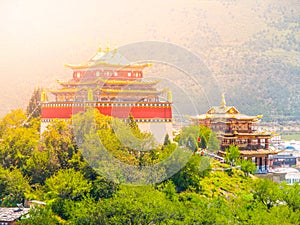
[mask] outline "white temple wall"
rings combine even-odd
[[[173,129],[172,122],[150,123],[152,122],[137,122],[138,126],[142,132],[148,132],[152,133],[155,139],[159,144],[163,144],[164,140],[166,134],[168,134],[171,141],[172,141],[173,137],[172,130],[173,132]],[[40,129],[41,129],[41,135],[46,129],[47,131],[47,127],[49,124],[49,122],[42,121]]]
[[[40,130],[40,134],[41,134],[46,130],[48,125],[49,125],[49,122],[46,122],[42,121],[41,124]]]
[[[149,122],[138,122],[137,124],[142,132],[148,132],[152,133],[155,139],[159,144],[163,144],[166,134],[168,134],[171,141],[173,139],[172,130],[172,122],[151,123]]]

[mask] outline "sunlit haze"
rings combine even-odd
[[[162,1],[114,0],[106,1],[92,0],[80,1],[74,0],[70,1],[46,0],[42,1],[30,0],[25,1],[9,0],[1,0],[0,5],[0,26],[1,30],[0,43],[0,97],[1,106],[0,111],[1,116],[12,109],[25,107],[35,86],[49,87],[55,85],[56,79],[66,79],[70,77],[70,70],[64,67],[64,63],[79,63],[86,60],[95,53],[99,45],[105,46],[108,42],[111,46],[119,46],[137,41],[154,40],[171,42],[189,49],[197,54],[202,54],[201,48],[205,48],[201,44],[213,39],[220,45],[232,45],[246,41],[252,35],[265,26],[265,22],[261,17],[266,9],[263,1],[222,1],[206,0],[174,1],[168,0]]]

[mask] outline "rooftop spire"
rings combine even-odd
[[[226,106],[225,95],[226,94],[222,93],[222,99],[221,106],[225,108]]]
[[[115,44],[114,47],[114,53],[116,53],[118,49],[117,46],[117,44]]]
[[[98,52],[102,52],[102,46],[100,44],[98,47]]]
[[[106,53],[109,53],[110,51],[110,44],[111,43],[107,42]]]

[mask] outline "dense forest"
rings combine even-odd
[[[213,151],[217,150],[218,142],[214,133],[207,128],[196,126],[185,127],[173,143],[167,135],[162,145],[156,145],[151,134],[141,132],[130,116],[126,122],[101,115],[97,110],[89,109],[84,113],[76,114],[71,121],[56,120],[50,123],[47,130],[41,135],[39,131],[41,122],[38,114],[34,115],[31,106],[26,114],[21,110],[14,110],[1,119],[0,124],[0,195],[2,207],[15,207],[17,203],[22,203],[26,200],[37,200],[46,202],[46,206],[37,206],[31,209],[29,215],[17,222],[22,225],[81,224],[300,224],[300,188],[298,184],[291,186],[284,183],[278,184],[266,179],[260,179],[251,175],[256,168],[250,161],[239,160],[239,149],[231,145],[226,154],[226,163],[221,163],[194,152],[199,148],[207,148]],[[149,173],[145,168],[155,168]],[[161,163],[161,167],[153,167]]]
[[[276,3],[269,1],[266,5],[264,11],[254,7],[249,10],[266,24],[246,41],[229,45],[223,45],[221,40],[216,41],[207,47],[204,51],[204,55],[208,56],[206,61],[212,71],[220,82],[224,82],[223,90],[228,93],[228,99],[244,111],[253,114],[264,114],[267,121],[274,120],[280,121],[289,120],[296,120],[300,118],[299,98],[300,94],[300,82],[299,78],[300,72],[299,64],[300,38],[299,28],[300,24],[299,10],[299,6],[296,2],[290,1],[287,3]],[[234,18],[234,11],[231,16]],[[247,102],[243,101],[247,98]]]

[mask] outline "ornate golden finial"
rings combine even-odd
[[[114,47],[114,52],[117,52],[117,44],[115,44]]]
[[[98,47],[98,52],[102,52],[102,48],[100,44]]]
[[[88,101],[93,101],[93,92],[90,88],[88,91]]]
[[[45,91],[43,90],[41,93],[41,102],[43,102],[48,101],[48,97]]]
[[[110,44],[111,43],[107,42],[106,53],[110,52]]]
[[[226,94],[222,93],[222,99],[221,106],[225,108],[226,106],[225,95]]]
[[[167,93],[167,98],[169,102],[172,102],[172,92],[169,90]]]

